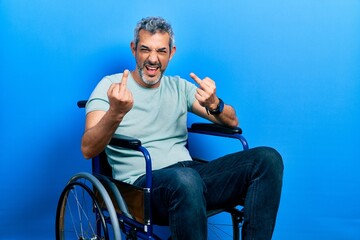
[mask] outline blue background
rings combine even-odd
[[[1,104],[0,171],[0,239],[52,239],[54,235],[54,224],[56,204],[61,191],[69,177],[79,171],[89,170],[89,162],[84,160],[79,149],[84,121],[84,112],[76,108],[76,100],[87,98],[96,84],[103,76],[135,67],[129,47],[135,24],[143,16],[160,15],[171,21],[176,34],[177,52],[166,73],[187,77],[193,71],[202,77],[209,76],[217,81],[218,95],[235,107],[246,136],[252,146],[271,145],[283,154],[285,169],[283,192],[274,239],[360,239],[360,194],[359,165],[360,75],[360,2],[355,0],[225,1],[112,1],[80,0],[76,1],[18,0],[0,0],[0,100]],[[191,117],[190,122],[198,119]]]

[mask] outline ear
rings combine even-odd
[[[135,44],[133,41],[130,43],[130,47],[133,55],[135,56],[136,53]]]
[[[176,51],[176,46],[173,46],[171,50],[169,60],[171,60]]]

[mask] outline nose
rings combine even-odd
[[[148,60],[149,62],[153,63],[157,63],[158,61],[158,55],[156,51],[152,51],[149,53]]]

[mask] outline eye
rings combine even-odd
[[[166,54],[167,53],[167,49],[159,49],[157,52],[161,54]]]
[[[150,49],[146,47],[141,47],[140,50],[141,52],[146,53],[150,52]]]

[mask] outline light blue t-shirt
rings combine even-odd
[[[149,152],[152,159],[152,166],[153,170],[159,169],[181,161],[191,160],[190,154],[185,146],[187,139],[187,111],[191,112],[195,98],[196,86],[193,84],[179,77],[163,76],[159,88],[144,88],[137,84],[129,73],[127,87],[132,93],[134,100],[133,108],[126,114],[115,133],[133,137],[139,139]],[[145,162],[141,153],[136,151],[114,148],[107,145],[106,152],[108,156],[108,160],[113,170],[113,177],[120,180],[132,183],[140,176],[145,173]],[[104,78],[99,82],[89,99],[86,108],[86,113],[97,110],[107,111],[109,108],[109,101],[107,95],[107,91],[112,83],[120,83],[123,74],[115,74]]]

